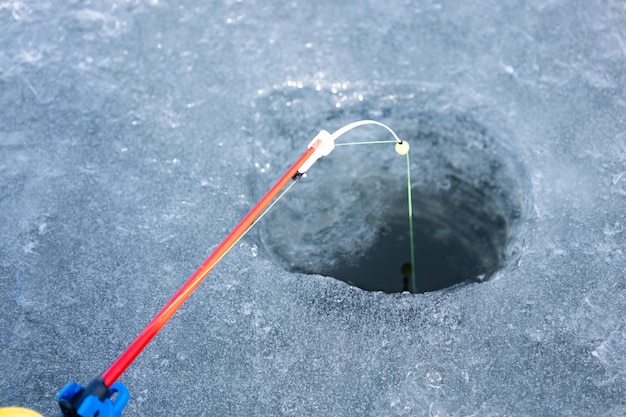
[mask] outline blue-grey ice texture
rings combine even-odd
[[[486,282],[416,296],[363,291],[331,278],[288,272],[261,248],[254,234],[242,240],[121,378],[132,393],[126,416],[626,416],[626,3],[622,0],[518,0],[256,1],[4,1],[0,2],[0,405],[28,406],[48,415],[56,414],[55,394],[72,379],[84,384],[102,373],[276,178],[296,159],[319,129],[337,130],[340,121],[319,116],[358,104],[389,124],[380,102],[391,109],[436,114],[464,114],[514,144],[529,173],[531,205],[519,257]],[[324,170],[313,167],[306,181],[324,183]],[[281,136],[267,136],[281,126]]]

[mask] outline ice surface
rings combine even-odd
[[[625,257],[626,169],[626,4],[619,0],[484,1],[288,2],[225,1],[221,2],[118,1],[38,2],[8,0],[0,3],[0,405],[26,405],[48,415],[56,414],[55,394],[69,381],[87,382],[104,371],[262,193],[296,158],[319,129],[336,130],[345,120],[320,117],[361,102],[364,113],[385,122],[391,109],[409,114],[465,114],[513,144],[530,175],[532,206],[520,244],[521,256],[488,282],[414,296],[365,292],[328,277],[291,273],[262,250],[256,234],[243,239],[121,378],[132,392],[126,415],[399,416],[537,415],[618,416],[626,414],[626,261]],[[307,188],[319,184],[333,194],[322,165],[311,168]],[[281,125],[280,139],[266,134]]]

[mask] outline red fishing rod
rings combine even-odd
[[[135,359],[144,348],[169,320],[209,273],[229,250],[235,245],[289,181],[297,180],[301,174],[300,168],[315,151],[315,147],[310,147],[297,161],[293,166],[286,171],[283,175],[233,229],[230,233],[208,257],[204,262],[190,277],[129,346],[101,377],[107,387],[111,386]]]
[[[333,149],[336,136],[322,130],[311,142],[308,148],[243,218],[156,315],[127,348],[100,377],[92,381],[85,387],[73,382],[65,386],[57,396],[61,412],[59,416],[76,417],[95,417],[120,416],[129,396],[127,388],[117,380],[121,375],[176,312],[229,250],[238,242],[281,191],[291,181],[297,181],[320,157],[328,155]]]
[[[370,120],[363,120],[346,125],[332,134],[322,130],[309,144],[307,149],[243,218],[156,315],[127,348],[99,378],[94,379],[85,387],[75,382],[66,385],[57,397],[61,412],[60,417],[120,417],[129,397],[128,389],[117,380],[196,289],[215,266],[269,208],[289,182],[299,180],[318,159],[329,154],[335,148],[335,139],[354,128],[362,125],[371,124],[382,126],[392,134],[396,142],[396,151],[402,155],[408,154],[408,144],[399,139],[393,130],[381,123]],[[13,417],[23,417],[19,413]]]

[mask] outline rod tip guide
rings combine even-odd
[[[406,155],[409,151],[410,147],[408,142],[403,140],[402,141],[397,143],[395,146],[395,151],[400,155]]]

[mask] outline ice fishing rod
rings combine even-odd
[[[129,397],[128,389],[117,380],[195,290],[210,272],[229,251],[265,213],[288,183],[298,181],[318,159],[331,153],[335,146],[335,140],[350,130],[363,125],[379,125],[392,134],[396,143],[395,148],[398,154],[408,156],[409,144],[399,138],[393,130],[384,124],[373,120],[363,120],[346,125],[332,134],[322,129],[309,144],[307,149],[243,218],[155,316],[127,348],[99,378],[94,379],[85,387],[75,382],[71,382],[60,391],[57,398],[61,412],[58,417],[120,417]],[[410,204],[410,177],[409,179],[409,208]],[[28,414],[13,414],[16,417]],[[31,410],[15,409],[30,412]],[[413,289],[415,287],[413,276]]]

